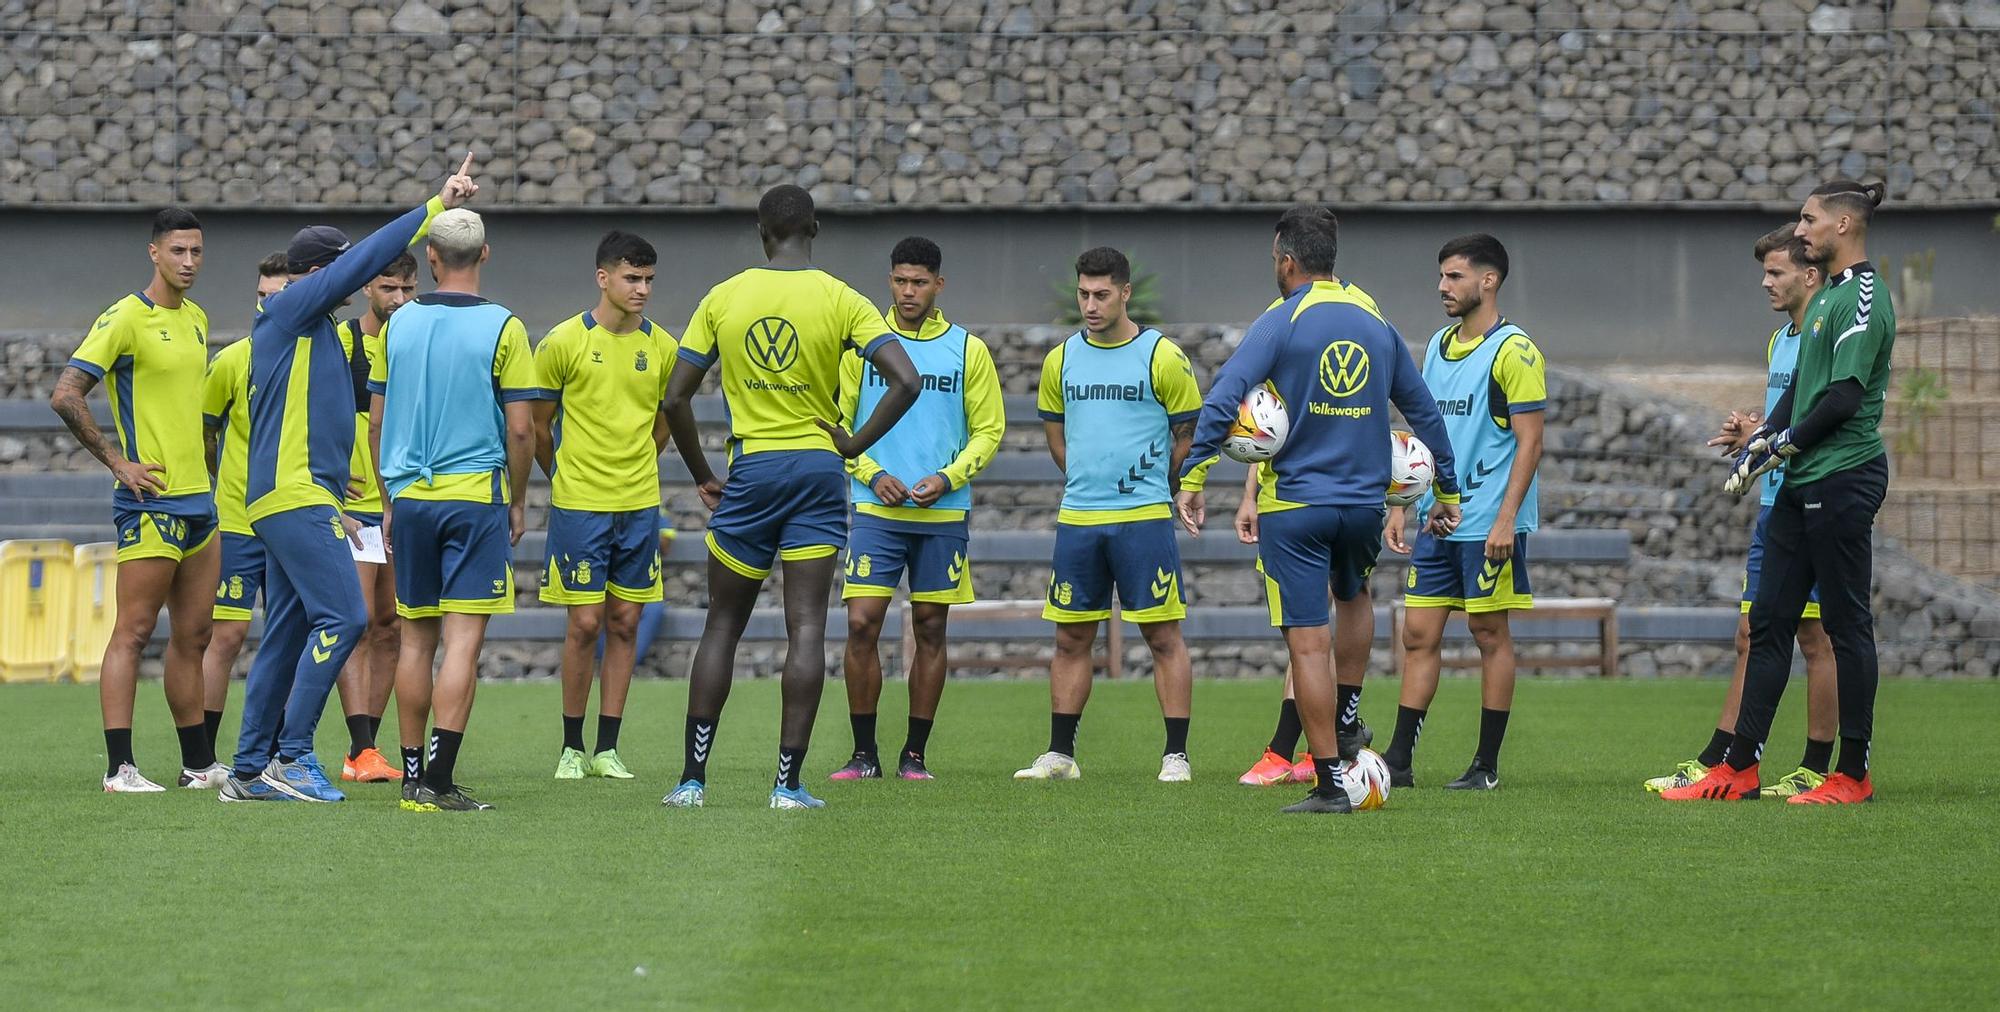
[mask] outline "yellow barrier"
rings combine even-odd
[[[61,540],[16,540],[0,542],[0,682],[49,681],[58,678],[68,670],[70,657],[72,592],[75,570],[71,544]]]
[[[70,652],[70,678],[77,682],[97,682],[104,653],[115,626],[116,615],[117,545],[114,541],[77,545],[74,551],[74,595]]]

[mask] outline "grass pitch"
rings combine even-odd
[[[671,813],[657,804],[678,770],[685,683],[636,684],[621,750],[640,780],[555,783],[559,693],[552,683],[483,686],[460,774],[500,810],[482,815],[401,813],[391,785],[359,785],[343,805],[220,805],[210,793],[104,796],[94,688],[0,686],[0,895],[7,898],[0,989],[10,1007],[594,1007],[1283,1007],[1371,1001],[1461,1006],[1909,1006],[1984,1005],[2000,988],[2000,814],[1992,772],[2000,763],[2000,685],[1891,681],[1882,691],[1875,805],[1811,810],[1774,802],[1671,806],[1638,789],[1704,740],[1723,686],[1715,682],[1523,681],[1496,794],[1465,797],[1435,787],[1464,768],[1477,730],[1476,685],[1446,682],[1416,763],[1420,788],[1395,793],[1385,810],[1342,818],[1279,817],[1297,789],[1247,789],[1232,782],[1267,739],[1279,689],[1270,681],[1197,684],[1191,785],[1154,783],[1161,733],[1150,684],[1100,684],[1082,726],[1080,783],[1015,783],[1009,776],[1047,743],[1044,682],[953,683],[930,748],[936,783],[825,783],[850,745],[840,688],[829,686],[808,771],[824,812],[771,812],[764,807],[775,756],[777,684],[741,682],[720,727],[707,810]],[[178,757],[157,682],[142,687],[137,748],[146,772],[169,782]],[[1803,689],[1793,691],[1770,750],[1772,777],[1797,759]],[[1373,681],[1362,708],[1386,745],[1397,686]],[[901,744],[902,685],[889,686],[881,746]],[[345,732],[336,711],[320,726],[323,755],[338,755]]]

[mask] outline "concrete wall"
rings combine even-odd
[[[1748,248],[1760,233],[1785,221],[1785,214],[1744,211],[1494,212],[1367,211],[1344,214],[1339,273],[1373,293],[1406,336],[1416,337],[1443,323],[1434,296],[1436,248],[1447,238],[1470,230],[1489,230],[1506,241],[1515,264],[1502,307],[1560,360],[1572,362],[1754,362],[1775,319],[1763,299]],[[1046,213],[991,212],[825,214],[819,262],[877,299],[885,297],[886,251],[904,234],[929,234],[946,249],[947,312],[967,324],[1051,320],[1056,286],[1068,284],[1073,255],[1094,244],[1118,245],[1158,276],[1166,321],[1247,322],[1273,295],[1268,253],[1274,214],[1267,212]],[[536,333],[594,302],[591,259],[597,237],[613,226],[639,231],[661,248],[661,283],[650,314],[676,333],[706,288],[762,258],[748,213],[540,213],[487,211],[493,251],[487,294],[515,309]],[[8,268],[0,273],[0,331],[80,330],[105,304],[146,282],[146,214],[0,211]],[[1934,313],[2000,314],[2000,294],[1988,267],[2000,245],[1987,211],[1889,211],[1877,217],[1872,254],[1888,270],[1910,251],[1936,250]],[[206,213],[207,260],[194,292],[220,335],[247,331],[256,261],[304,224],[329,220],[358,237],[382,221],[380,216]]]

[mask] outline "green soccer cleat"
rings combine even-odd
[[[622,763],[615,749],[597,753],[590,761],[587,770],[589,776],[625,780],[634,779],[635,775]]]
[[[1826,776],[1801,766],[1794,771],[1785,775],[1772,784],[1761,788],[1759,797],[1789,798],[1817,789],[1825,782]]]
[[[1708,768],[1696,760],[1691,759],[1678,764],[1670,775],[1647,779],[1643,784],[1644,790],[1655,793],[1688,786],[1702,779],[1706,774]]]
[[[423,812],[456,811],[491,811],[495,806],[478,800],[467,794],[462,786],[454,785],[449,791],[439,792],[426,785],[419,785],[412,800],[398,802],[404,811]]]
[[[587,768],[590,764],[584,753],[577,749],[565,747],[560,755],[554,776],[557,780],[573,780],[585,778],[588,774]]]

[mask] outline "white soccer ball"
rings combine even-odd
[[[1390,483],[1386,491],[1385,500],[1390,506],[1409,506],[1415,503],[1431,488],[1435,475],[1435,461],[1429,448],[1409,431],[1392,430],[1392,457]]]
[[[1390,773],[1385,761],[1374,750],[1362,749],[1355,760],[1341,762],[1339,768],[1342,784],[1355,811],[1379,810],[1386,802],[1390,791]]]
[[[1240,404],[1237,417],[1222,444],[1223,452],[1236,461],[1255,464],[1270,460],[1280,451],[1289,435],[1289,417],[1279,396],[1267,386],[1261,386],[1252,389]]]

